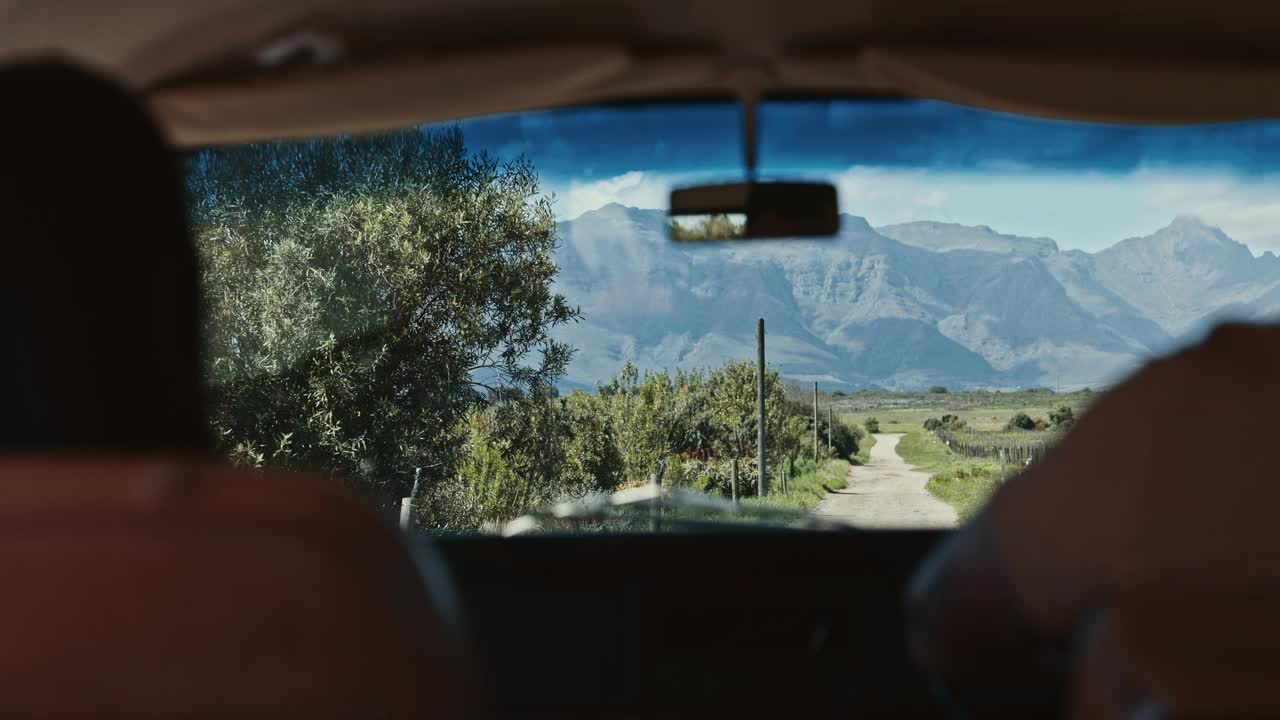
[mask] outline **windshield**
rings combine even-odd
[[[237,464],[307,469],[331,475],[407,526],[438,532],[641,529],[765,523],[802,527],[949,527],[972,515],[995,487],[1043,456],[1099,395],[1151,357],[1194,342],[1222,319],[1271,319],[1280,309],[1280,196],[1277,192],[1280,122],[1149,128],[1036,120],[931,101],[765,102],[760,114],[760,176],[828,181],[837,188],[842,224],[835,239],[756,242],[709,247],[671,242],[665,208],[673,187],[741,179],[740,110],[727,104],[575,109],[484,118],[375,136],[211,149],[188,157],[188,189],[206,299],[207,373],[215,433],[225,454]]]

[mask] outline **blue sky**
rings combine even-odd
[[[1149,234],[1180,214],[1197,215],[1257,251],[1280,251],[1280,121],[1266,121],[1202,126],[1145,128],[1032,119],[927,101],[873,101],[787,102],[767,105],[761,112],[760,171],[766,177],[820,177],[834,182],[840,192],[842,211],[866,217],[874,226],[920,219],[988,226],[1010,234],[1052,237],[1065,249],[1099,250],[1127,237]],[[740,178],[739,110],[731,104],[574,109],[470,120],[463,124],[469,146],[506,158],[525,153],[539,170],[547,190],[557,195],[559,216],[568,219],[609,202],[664,209],[669,188],[692,181]]]

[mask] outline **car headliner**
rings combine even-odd
[[[117,73],[145,95],[176,141],[189,146],[377,130],[483,114],[616,101],[771,94],[896,95],[935,98],[986,108],[1073,119],[1164,124],[1280,116],[1280,47],[1280,4],[1243,0],[1174,3],[1167,0],[1079,0],[1011,3],[1007,0],[543,0],[237,0],[0,0],[0,56],[9,59],[56,51]]]

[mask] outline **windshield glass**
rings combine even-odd
[[[1271,319],[1280,309],[1279,122],[1148,128],[1038,120],[926,101],[765,102],[761,110],[760,174],[763,178],[827,180],[838,189],[842,227],[835,239],[756,242],[708,247],[671,242],[665,208],[673,187],[741,180],[740,110],[728,104],[575,109],[484,118],[375,136],[211,149],[188,157],[188,190],[205,291],[209,389],[214,429],[223,452],[238,464],[318,470],[340,479],[380,510],[430,531],[626,530],[767,523],[792,526],[947,527],[971,515],[998,484],[1042,457],[1098,396],[1145,360],[1195,341],[1222,319]]]

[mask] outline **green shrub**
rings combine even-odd
[[[933,432],[943,430],[960,430],[966,428],[967,424],[964,420],[957,416],[952,414],[946,414],[939,418],[933,417],[929,418],[924,422],[923,426],[926,431]]]
[[[1036,421],[1024,412],[1019,412],[1010,418],[1004,428],[1006,431],[1019,430],[1036,430]]]
[[[948,389],[944,386],[939,385],[935,385],[929,388],[929,393],[934,394],[944,394],[948,393]]]
[[[878,419],[874,417],[868,417],[864,422],[864,427],[868,433],[875,434],[880,432],[880,425]]]
[[[610,492],[617,488],[623,478],[624,465],[613,430],[612,422],[601,398],[576,390],[563,401],[564,408],[568,416],[570,431],[562,475],[562,480],[570,492],[577,495],[598,491]]]
[[[702,476],[693,480],[690,485],[694,488],[709,493],[730,497],[732,493],[730,484],[731,478],[732,462],[731,458],[721,458],[704,464],[703,463]],[[738,497],[750,497],[755,495],[758,481],[756,457],[752,456],[739,459]],[[771,475],[770,480],[775,482],[775,477]]]
[[[470,521],[477,522],[502,522],[516,517],[538,498],[531,485],[522,480],[508,461],[507,448],[491,434],[491,418],[475,413],[470,419],[470,430],[462,461],[456,470],[461,489],[474,500]]]
[[[1075,421],[1073,409],[1065,405],[1061,405],[1049,412],[1049,419],[1054,427],[1064,429],[1069,428]]]
[[[810,511],[817,507],[830,489],[835,490],[847,487],[847,476],[851,465],[845,460],[829,460],[816,465],[809,461],[803,464],[797,460],[795,476],[790,479],[787,493],[782,493],[779,485],[771,480],[770,496],[762,499],[753,497],[746,499],[747,504],[761,504],[795,510]]]
[[[862,429],[856,426],[852,426],[837,420],[832,428],[832,443],[836,457],[847,460],[852,459],[858,452],[864,437]]]

